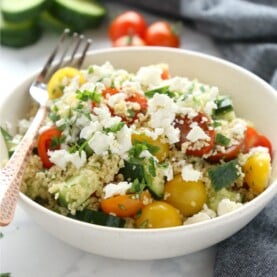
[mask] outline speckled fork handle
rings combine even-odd
[[[9,224],[13,218],[16,206],[17,199],[19,194],[21,182],[23,175],[24,169],[26,165],[27,158],[33,148],[34,140],[40,126],[46,115],[46,106],[41,106],[38,111],[31,124],[28,130],[12,156],[5,167],[0,171],[0,226],[5,226]]]

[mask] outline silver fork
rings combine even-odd
[[[43,68],[31,85],[29,91],[33,99],[39,103],[39,108],[29,128],[18,146],[4,168],[0,172],[0,226],[6,226],[13,220],[17,200],[24,171],[27,161],[27,159],[33,147],[35,137],[41,124],[47,115],[47,107],[46,105],[48,100],[47,87],[47,83],[48,77],[61,67],[67,65],[73,66],[77,68],[80,68],[84,60],[87,51],[91,43],[90,39],[85,40],[85,45],[80,55],[76,58],[77,53],[84,40],[84,36],[74,33],[69,43],[67,38],[69,37],[70,29],[65,29],[58,42],[45,64]],[[62,46],[65,47],[56,66],[52,66],[54,60]],[[71,53],[70,58],[66,62],[65,57],[70,49]]]

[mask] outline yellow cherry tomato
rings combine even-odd
[[[245,177],[244,179],[245,183],[249,186],[250,190],[254,195],[258,195],[259,194],[267,187],[269,181],[271,170],[270,156],[268,153],[264,152],[256,152],[248,158],[246,162],[243,167],[243,172],[245,173]]]
[[[169,153],[169,146],[167,143],[163,142],[161,138],[158,137],[156,140],[144,134],[138,134],[134,133],[133,135],[132,133],[132,143],[139,142],[146,143],[151,145],[157,148],[156,152],[153,154],[160,162],[164,161],[167,157]]]
[[[136,219],[135,224],[137,228],[159,228],[179,226],[182,225],[182,220],[180,212],[175,208],[169,204],[165,202],[161,201],[155,201],[150,204],[144,207],[141,212],[140,216]]]
[[[54,73],[50,79],[48,83],[47,89],[48,91],[48,97],[51,99],[57,98],[63,95],[63,80],[66,78],[71,79],[77,76],[79,77],[79,84],[82,85],[85,81],[83,74],[77,69],[72,67],[63,67],[65,68],[61,68]]]
[[[200,181],[184,181],[181,175],[176,175],[173,179],[165,184],[165,201],[169,203],[173,206],[180,210],[184,216],[190,216],[200,211],[207,200],[207,194],[204,183]]]

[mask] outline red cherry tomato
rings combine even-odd
[[[110,39],[114,41],[123,36],[128,35],[137,35],[140,37],[144,37],[145,32],[147,27],[146,22],[143,16],[137,12],[133,11],[126,11],[115,18],[111,23],[108,30]]]
[[[132,124],[138,117],[138,114],[141,113],[146,113],[148,105],[147,98],[142,95],[138,93],[134,92],[132,95],[126,98],[125,101],[126,102],[138,103],[140,105],[140,109],[138,110],[134,110],[130,113],[130,117],[119,115],[122,119],[124,121],[128,124]],[[102,95],[107,99],[111,96],[116,94],[119,93],[119,90],[115,88],[106,88],[106,89],[102,91]],[[113,108],[114,107],[109,107],[110,111],[112,115],[117,115]]]
[[[273,154],[272,145],[269,139],[265,136],[261,134],[254,128],[250,126],[248,126],[245,133],[244,152],[245,153],[247,153],[250,149],[254,147],[261,146],[268,148],[270,156],[273,157]]]
[[[178,36],[172,29],[172,27],[168,22],[164,21],[157,21],[149,26],[146,31],[145,36],[146,45],[155,46],[179,47],[180,45],[180,40]]]
[[[137,103],[140,105],[140,112],[141,112],[145,113],[147,109],[148,105],[147,99],[142,95],[138,93],[133,93],[131,96],[126,99],[126,102],[130,102]]]
[[[204,114],[199,112],[195,117],[191,118],[190,119],[187,115],[183,116],[179,116],[175,119],[174,123],[175,127],[179,128],[180,130],[180,141],[177,146],[181,149],[181,145],[185,142],[188,142],[188,146],[186,149],[186,154],[195,156],[200,157],[208,153],[213,149],[215,141],[215,133],[214,129],[210,127],[210,119]],[[193,142],[187,139],[187,136],[192,129],[191,125],[195,123],[197,123],[197,124],[204,132],[209,138],[210,139],[202,140],[198,140],[195,142]],[[205,144],[202,146],[197,146],[198,142],[202,142]]]
[[[113,40],[112,46],[115,47],[133,46],[145,46],[145,41],[143,39],[136,35],[126,35],[119,38],[114,41]]]
[[[222,160],[227,161],[231,161],[229,160],[235,159],[242,150],[244,142],[244,139],[242,139],[238,144],[229,146],[222,152],[219,152],[208,157],[208,161],[213,162],[217,162],[222,159]]]
[[[44,167],[46,168],[50,168],[53,164],[49,159],[48,152],[48,150],[52,150],[59,149],[60,145],[53,145],[53,140],[61,137],[61,131],[59,131],[56,127],[52,127],[52,128],[46,130],[39,135],[38,140],[38,153],[42,162]]]

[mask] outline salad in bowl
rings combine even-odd
[[[21,191],[31,199],[50,210],[70,218],[98,225],[113,227],[135,229],[145,229],[173,227],[211,220],[240,208],[263,192],[269,185],[272,167],[273,150],[271,140],[258,130],[249,119],[238,116],[231,96],[216,87],[182,75],[172,75],[170,66],[166,63],[153,63],[141,66],[135,71],[129,71],[123,68],[114,66],[110,61],[100,64],[89,64],[86,69],[79,70],[69,67],[62,68],[55,72],[48,82],[49,113],[39,131],[33,152],[28,161],[22,184]],[[7,128],[2,128],[7,144],[14,147],[26,130],[36,108],[35,104],[27,116],[19,121],[18,135],[10,136]]]

